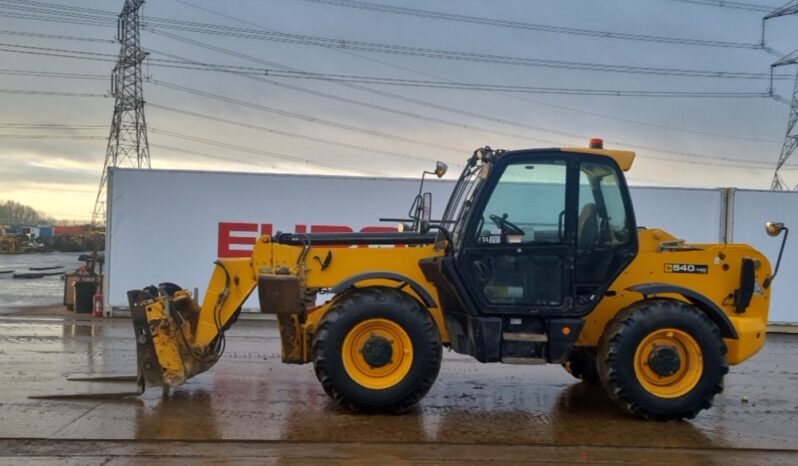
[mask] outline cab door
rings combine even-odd
[[[575,246],[575,213],[567,206],[575,206],[577,189],[569,190],[567,186],[576,186],[576,180],[568,182],[577,172],[569,167],[573,159],[556,153],[550,155],[538,153],[532,156],[517,156],[490,168],[499,172],[491,174],[468,219],[457,260],[458,272],[467,284],[466,288],[482,314],[523,314],[527,315],[568,314],[573,308],[573,282]]]

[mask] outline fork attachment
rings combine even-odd
[[[147,320],[144,303],[152,300],[151,294],[140,290],[133,290],[128,292],[128,296],[133,324],[136,343],[137,361],[137,375],[111,375],[91,377],[75,377],[66,379],[70,381],[95,382],[136,382],[136,391],[114,392],[97,392],[28,396],[32,399],[111,399],[135,397],[143,394],[147,386],[156,386],[163,385],[162,370],[157,358],[152,336]]]

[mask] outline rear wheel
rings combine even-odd
[[[599,348],[598,361],[600,379],[610,397],[629,413],[643,418],[661,420],[693,418],[702,410],[710,407],[715,395],[723,390],[723,376],[729,371],[725,357],[726,349],[718,329],[703,312],[684,302],[667,299],[652,299],[639,302],[622,311],[608,327]]]
[[[600,383],[600,378],[598,372],[596,357],[596,348],[588,348],[576,347],[572,352],[567,362],[562,365],[566,371],[576,378],[588,384],[595,385]]]
[[[338,403],[352,410],[402,412],[414,405],[426,394],[436,379],[441,364],[442,350],[438,329],[428,312],[415,300],[402,292],[391,288],[373,287],[356,290],[340,298],[323,318],[314,337],[312,350],[315,372],[325,391]]]

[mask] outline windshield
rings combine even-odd
[[[453,191],[446,208],[442,221],[442,227],[450,232],[452,243],[451,247],[458,248],[462,237],[461,232],[469,210],[473,201],[473,194],[486,177],[489,165],[484,165],[480,160],[471,160],[463,171]],[[436,241],[442,241],[445,239],[440,234]]]

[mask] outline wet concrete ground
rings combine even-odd
[[[124,374],[135,370],[135,351],[129,319],[79,320],[39,317],[0,317],[0,464],[45,464],[55,461],[79,464],[183,464],[187,462],[259,464],[480,464],[676,464],[717,465],[798,464],[798,360],[798,335],[770,335],[765,350],[748,363],[732,368],[726,379],[726,390],[715,400],[715,406],[690,422],[652,423],[629,418],[614,407],[600,388],[578,383],[558,366],[512,366],[480,364],[464,356],[447,352],[438,382],[416,410],[404,415],[355,415],[338,407],[326,397],[309,366],[284,366],[279,359],[279,338],[272,321],[240,321],[228,333],[228,350],[216,367],[165,396],[159,388],[152,388],[142,397],[130,400],[30,400],[27,396],[54,393],[125,390],[126,384],[90,384],[64,381],[68,375],[97,373]]]

